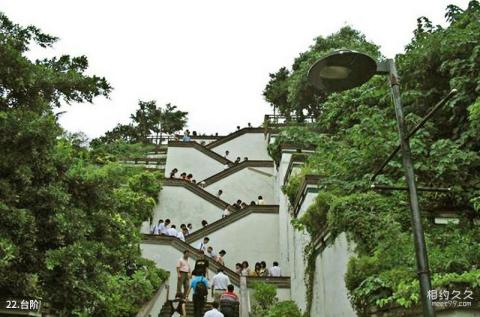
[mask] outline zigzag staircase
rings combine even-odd
[[[275,205],[251,205],[239,211],[230,206],[231,214],[193,232],[186,237],[186,243],[175,237],[159,235],[142,234],[142,245],[157,245],[170,246],[178,252],[189,251],[190,258],[194,260],[200,259],[204,255],[191,244],[208,235],[213,235],[218,232],[224,234],[220,231],[251,215],[258,214],[278,214],[279,206]],[[193,148],[217,162],[230,167],[204,179],[205,187],[215,183],[245,169],[250,169],[259,173],[268,174],[258,168],[274,168],[273,161],[251,159],[234,165],[233,162],[212,150],[217,147],[246,133],[263,133],[265,128],[244,128],[219,139],[207,145],[202,145],[196,142],[186,142],[170,141],[167,147],[186,147]],[[242,317],[248,316],[248,312],[245,308],[248,298],[248,287],[252,287],[255,282],[266,282],[275,285],[279,288],[290,288],[290,277],[240,277],[232,268],[221,265],[217,262],[209,260],[209,269],[215,272],[221,267],[230,279],[231,283],[235,285],[236,291],[240,290],[241,304],[243,308]],[[165,179],[163,186],[182,187],[204,200],[221,209],[225,209],[229,204],[198,185],[181,179]],[[169,299],[167,298],[158,316],[163,317],[169,316]],[[187,302],[187,316],[193,316],[193,309],[192,302]],[[153,153],[150,158],[163,159],[166,155],[166,151],[162,153]],[[184,158],[178,157],[173,161],[169,162],[174,166]],[[174,272],[175,268],[168,266],[167,270]],[[177,285],[169,285],[172,291]],[[254,244],[247,246],[255,248]],[[190,159],[186,155],[185,160]],[[190,222],[186,218],[185,223]],[[171,294],[166,296],[172,298]],[[205,310],[209,309],[208,304]],[[257,219],[267,219],[262,217]],[[275,252],[273,248],[271,252]]]

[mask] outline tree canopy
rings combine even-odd
[[[291,142],[316,147],[315,153],[310,155],[300,175],[291,178],[284,189],[290,199],[294,197],[303,175],[311,173],[321,175],[320,192],[316,201],[302,217],[292,222],[297,228],[307,230],[313,238],[325,230],[331,231],[333,239],[343,232],[356,244],[357,255],[350,259],[346,280],[352,303],[360,315],[366,314],[370,308],[397,305],[407,308],[419,302],[419,292],[411,233],[410,213],[405,192],[375,192],[370,189],[370,178],[375,170],[399,142],[394,113],[385,77],[376,76],[364,85],[348,91],[313,97],[305,74],[315,59],[333,49],[347,48],[365,52],[377,59],[382,59],[377,46],[366,41],[365,36],[349,27],[345,27],[327,38],[317,38],[309,51],[302,53],[294,62],[290,70],[283,68],[273,75],[264,92],[266,99],[287,116],[293,112],[297,114],[307,111],[316,118],[316,123],[284,128],[269,151],[278,160],[280,143]],[[447,27],[436,26],[426,17],[420,17],[412,40],[403,52],[395,57],[401,78],[401,92],[409,127],[413,127],[437,102],[455,88],[458,92],[410,141],[413,153],[417,178],[419,186],[452,187],[452,193],[420,193],[420,206],[425,215],[423,220],[434,287],[468,287],[479,292],[480,230],[478,226],[480,194],[480,128],[480,6],[478,1],[471,1],[465,10],[451,5],[446,10]],[[405,186],[401,161],[397,155],[375,182],[395,186]],[[311,301],[312,273],[315,268],[315,248],[311,243],[306,250],[309,258],[307,272],[308,295]],[[433,221],[434,216],[445,212],[458,214],[460,224],[436,225]]]
[[[125,167],[115,163],[98,165],[94,154],[85,147],[85,139],[80,135],[67,134],[58,123],[55,109],[63,103],[78,102],[91,102],[95,96],[108,96],[112,88],[105,78],[86,74],[88,63],[86,56],[72,57],[68,55],[33,61],[24,56],[31,45],[52,46],[57,39],[32,26],[23,27],[11,22],[4,14],[0,14],[0,212],[0,298],[38,298],[49,304],[52,310],[60,316],[131,316],[150,297],[166,276],[165,272],[155,268],[153,262],[140,258],[138,229],[142,221],[148,220],[156,201],[161,179],[159,174]]]
[[[129,118],[133,121],[128,124],[119,124],[111,130],[106,132],[102,137],[92,140],[92,145],[96,145],[121,141],[128,143],[148,143],[148,137],[154,132],[157,136],[163,133],[172,134],[181,130],[186,126],[188,113],[177,109],[177,106],[167,103],[164,108],[158,107],[155,100],[145,101],[140,100],[138,104],[139,108]]]

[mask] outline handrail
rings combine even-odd
[[[204,256],[201,252],[189,244],[175,237],[160,235],[142,234],[142,243],[148,243],[157,244],[170,245],[182,252],[188,250],[192,258],[196,260]],[[263,282],[275,285],[280,288],[290,288],[290,276],[278,277],[248,277],[247,279],[247,286],[257,282]],[[240,276],[235,272],[227,267],[222,265],[215,261],[209,259],[209,268],[216,272],[219,268],[223,269],[225,274],[229,277],[231,282],[238,287],[240,286]]]
[[[144,162],[148,165],[151,162],[157,163],[154,165],[161,165],[163,162],[163,165],[166,161],[166,159],[164,158],[158,158],[140,157],[126,157],[120,160],[123,162],[133,161],[135,165],[136,164],[139,164],[139,162]]]
[[[237,211],[233,211],[230,215],[211,223],[204,227],[193,232],[186,237],[186,242],[191,243],[216,231],[227,226],[228,225],[253,213],[279,213],[279,205],[250,205],[245,209]]]
[[[291,173],[296,162],[297,163],[305,163],[307,159],[307,153],[295,153],[291,156],[289,164],[285,173],[284,179],[283,181],[283,185],[286,185],[291,175]]]
[[[160,235],[142,234],[142,242],[154,243],[163,244],[168,244],[174,247],[178,250],[182,252],[188,249],[190,256],[196,260],[204,256],[201,252],[189,244],[175,237],[169,236]],[[225,274],[230,278],[231,282],[238,286],[239,284],[239,276],[237,273],[213,260],[209,260],[209,268],[215,271],[221,268],[223,269]]]
[[[261,160],[247,160],[221,171],[218,173],[211,176],[207,178],[200,182],[204,182],[206,186],[210,185],[235,173],[238,171],[243,169],[247,167],[273,167],[274,165],[273,161]]]
[[[183,187],[220,208],[225,209],[229,204],[216,196],[210,193],[198,185],[185,180],[168,178],[164,180],[163,186],[170,186]]]
[[[284,142],[280,144],[281,151],[282,150],[295,150],[299,153],[301,153],[315,151],[316,147],[314,144],[305,144],[301,145],[293,143],[285,142]]]
[[[168,289],[169,291],[168,282],[168,278],[167,281],[161,284],[159,288],[155,293],[153,297],[146,303],[144,304],[140,310],[136,315],[136,317],[146,317],[151,316],[151,312],[155,304],[159,299],[159,298],[165,290],[166,292],[165,300],[166,299],[165,303],[168,299]]]
[[[299,210],[304,198],[305,198],[307,192],[306,190],[309,184],[310,185],[318,185],[321,179],[319,175],[305,175],[303,182],[301,184],[296,196],[295,201],[292,207],[293,207],[293,211],[294,217],[297,217]]]
[[[146,140],[150,143],[157,144],[157,145],[164,144],[168,143],[168,141],[177,141],[182,139],[183,135],[179,134],[174,134],[176,135],[169,135],[155,136],[148,136]],[[217,140],[224,137],[225,136],[213,135],[190,135],[191,140]],[[167,141],[166,143],[162,141]],[[158,142],[160,139],[160,143]]]
[[[187,147],[194,148],[199,151],[213,159],[223,164],[224,165],[231,163],[233,164],[233,162],[217,153],[213,151],[207,146],[205,146],[193,141],[186,142],[178,141],[169,141],[168,146],[169,147]]]
[[[226,136],[220,139],[210,143],[205,146],[210,149],[211,149],[223,144],[240,136],[247,133],[264,133],[264,128],[245,127],[229,134]]]

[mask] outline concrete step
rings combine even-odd
[[[169,302],[166,302],[161,311],[159,317],[171,317],[170,313],[170,309]],[[193,316],[194,311],[193,302],[188,302],[186,305],[187,317],[193,317],[194,315]],[[204,308],[204,312],[205,312],[211,309],[211,303],[206,303]]]
[[[158,317],[171,317],[169,307],[170,309],[169,302],[166,302],[162,308],[162,309]],[[194,312],[193,301],[192,303],[191,301],[186,304],[187,316],[188,317],[194,317],[193,312]],[[211,302],[207,302],[204,307],[204,312],[205,312],[211,309]]]

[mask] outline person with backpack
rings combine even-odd
[[[185,300],[183,296],[183,293],[179,292],[177,292],[174,300],[170,301],[170,316],[173,317],[187,317],[186,313]]]
[[[189,291],[193,289],[193,294],[192,299],[193,297],[194,313],[194,317],[202,317],[203,315],[204,307],[208,293],[208,280],[202,275],[198,275],[192,279],[190,288],[187,293],[186,298],[188,298]]]

